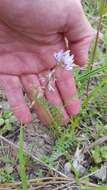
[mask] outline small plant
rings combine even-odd
[[[17,155],[17,156],[19,163],[19,173],[22,184],[22,189],[24,190],[28,190],[28,183],[26,173],[26,162],[24,150],[24,136],[23,129],[22,125],[20,129],[19,142],[19,149]]]
[[[4,183],[5,182],[13,182],[14,181],[14,177],[12,176],[13,170],[13,168],[11,167],[7,167],[0,169],[0,182]]]
[[[3,111],[5,112],[1,112],[0,117],[0,134],[2,135],[6,133],[7,132],[11,131],[12,129],[13,124],[16,123],[16,119],[15,116],[12,115],[12,112],[8,111]]]
[[[107,146],[103,146],[101,147],[97,146],[92,150],[91,151],[92,157],[95,163],[95,164],[99,164],[105,161],[107,161]]]

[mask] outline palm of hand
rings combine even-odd
[[[50,70],[55,67],[56,63],[53,54],[61,49],[66,49],[66,46],[64,38],[67,37],[69,41],[69,47],[75,55],[75,61],[80,64],[86,62],[86,55],[88,51],[89,43],[92,37],[92,30],[86,19],[82,16],[81,11],[81,7],[79,7],[74,2],[73,7],[77,6],[78,10],[82,18],[81,22],[83,23],[82,29],[79,29],[80,22],[76,16],[74,22],[77,20],[76,26],[71,30],[73,23],[70,23],[69,18],[66,22],[66,18],[69,16],[63,5],[60,9],[58,16],[53,8],[51,11],[48,4],[44,10],[44,5],[40,10],[39,6],[42,6],[38,3],[33,5],[32,1],[29,6],[23,6],[27,8],[25,10],[22,6],[20,10],[17,3],[14,4],[14,11],[12,16],[7,2],[6,7],[6,11],[11,15],[7,18],[5,18],[5,10],[1,12],[2,16],[0,20],[0,80],[1,84],[4,88],[11,106],[14,112],[19,119],[23,122],[29,122],[31,119],[31,115],[27,106],[23,98],[22,87],[26,92],[32,102],[32,88],[40,89],[44,97],[50,102],[57,107],[61,106],[61,111],[64,116],[64,122],[67,122],[70,116],[78,113],[80,106],[80,101],[75,96],[76,90],[73,77],[70,72],[65,70],[62,68],[58,68],[56,71],[56,84],[52,84],[55,90],[53,93],[46,88],[46,84],[40,79],[46,77]],[[45,115],[45,111],[36,101],[34,107],[41,121],[46,125],[49,121],[49,117]],[[81,52],[85,47],[85,57],[82,51],[82,57]],[[39,13],[35,11],[35,5]],[[56,3],[56,6],[59,7],[59,3]],[[72,1],[70,1],[70,5],[72,5]],[[40,16],[44,14],[44,18]],[[36,15],[34,19],[34,12]],[[17,18],[17,12],[19,15]],[[62,17],[60,15],[64,13]],[[83,30],[85,32],[83,35]],[[1,3],[0,7],[1,6],[3,8]]]

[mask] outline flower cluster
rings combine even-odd
[[[65,51],[65,52],[62,50],[60,50],[60,51],[54,54],[54,56],[56,60],[57,64],[59,67],[61,66],[65,68],[65,70],[66,70],[68,71],[73,69],[74,65],[74,55],[70,54],[70,50]],[[51,70],[47,77],[48,79],[48,90],[51,91],[55,91],[54,87],[52,86],[53,82],[54,84],[56,80],[55,77],[55,68],[52,70]]]
[[[70,50],[65,51],[65,52],[62,50],[58,51],[60,52],[54,54],[54,56],[56,60],[58,65],[62,63],[66,70],[72,70],[74,66],[74,55],[70,55]]]

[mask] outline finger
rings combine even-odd
[[[88,53],[90,46],[91,42],[95,35],[95,32],[92,28],[87,19],[83,11],[80,1],[76,0],[73,6],[73,9],[71,6],[71,15],[74,8],[76,10],[76,14],[69,16],[68,23],[68,28],[69,28],[67,33],[66,34],[67,39],[68,37],[69,44],[69,48],[74,55],[75,57],[75,63],[80,65],[81,66],[85,64],[87,62],[88,58]]]
[[[25,90],[28,96],[32,103],[33,102],[34,102],[34,106],[33,107],[40,120],[44,125],[48,125],[51,121],[51,117],[49,113],[46,109],[44,103],[43,105],[44,94],[43,89],[41,87],[38,77],[35,75],[28,75],[24,76],[24,74],[21,78],[22,83]]]
[[[29,123],[31,120],[31,115],[27,106],[24,100],[23,95],[22,88],[19,78],[15,76],[4,75],[0,75],[0,80],[1,84],[5,91],[7,98],[12,109],[12,110],[17,118],[23,123]]]
[[[60,119],[60,123],[63,125],[68,123],[69,119],[69,117],[63,105],[63,102],[61,98],[57,88],[55,84],[55,77],[53,72],[53,79],[52,77],[50,83],[49,80],[49,76],[51,71],[49,72],[45,72],[39,75],[40,80],[41,84],[45,90],[44,89],[45,94],[44,94],[49,103],[50,103],[58,109],[58,113],[55,115],[56,119],[57,117],[59,121]]]
[[[80,110],[80,101],[77,97],[76,99],[76,88],[73,76],[70,71],[67,71],[63,68],[58,68],[56,71],[56,83],[59,90],[61,96],[63,100],[65,107],[65,108],[67,112],[70,116],[78,114]]]

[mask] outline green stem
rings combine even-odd
[[[91,72],[93,68],[94,62],[96,56],[96,52],[99,39],[100,29],[101,31],[101,26],[103,18],[103,10],[105,6],[105,2],[104,4],[103,0],[100,8],[100,17],[98,26],[97,30],[96,41],[95,39],[95,44],[92,56],[91,62],[90,62],[88,67],[89,71],[90,72]],[[87,83],[87,97],[89,95],[89,91],[90,79],[90,75]]]
[[[19,163],[19,174],[22,182],[22,186],[23,190],[28,190],[28,183],[26,174],[25,161],[24,146],[24,130],[22,125],[20,128],[19,143],[18,157]]]

